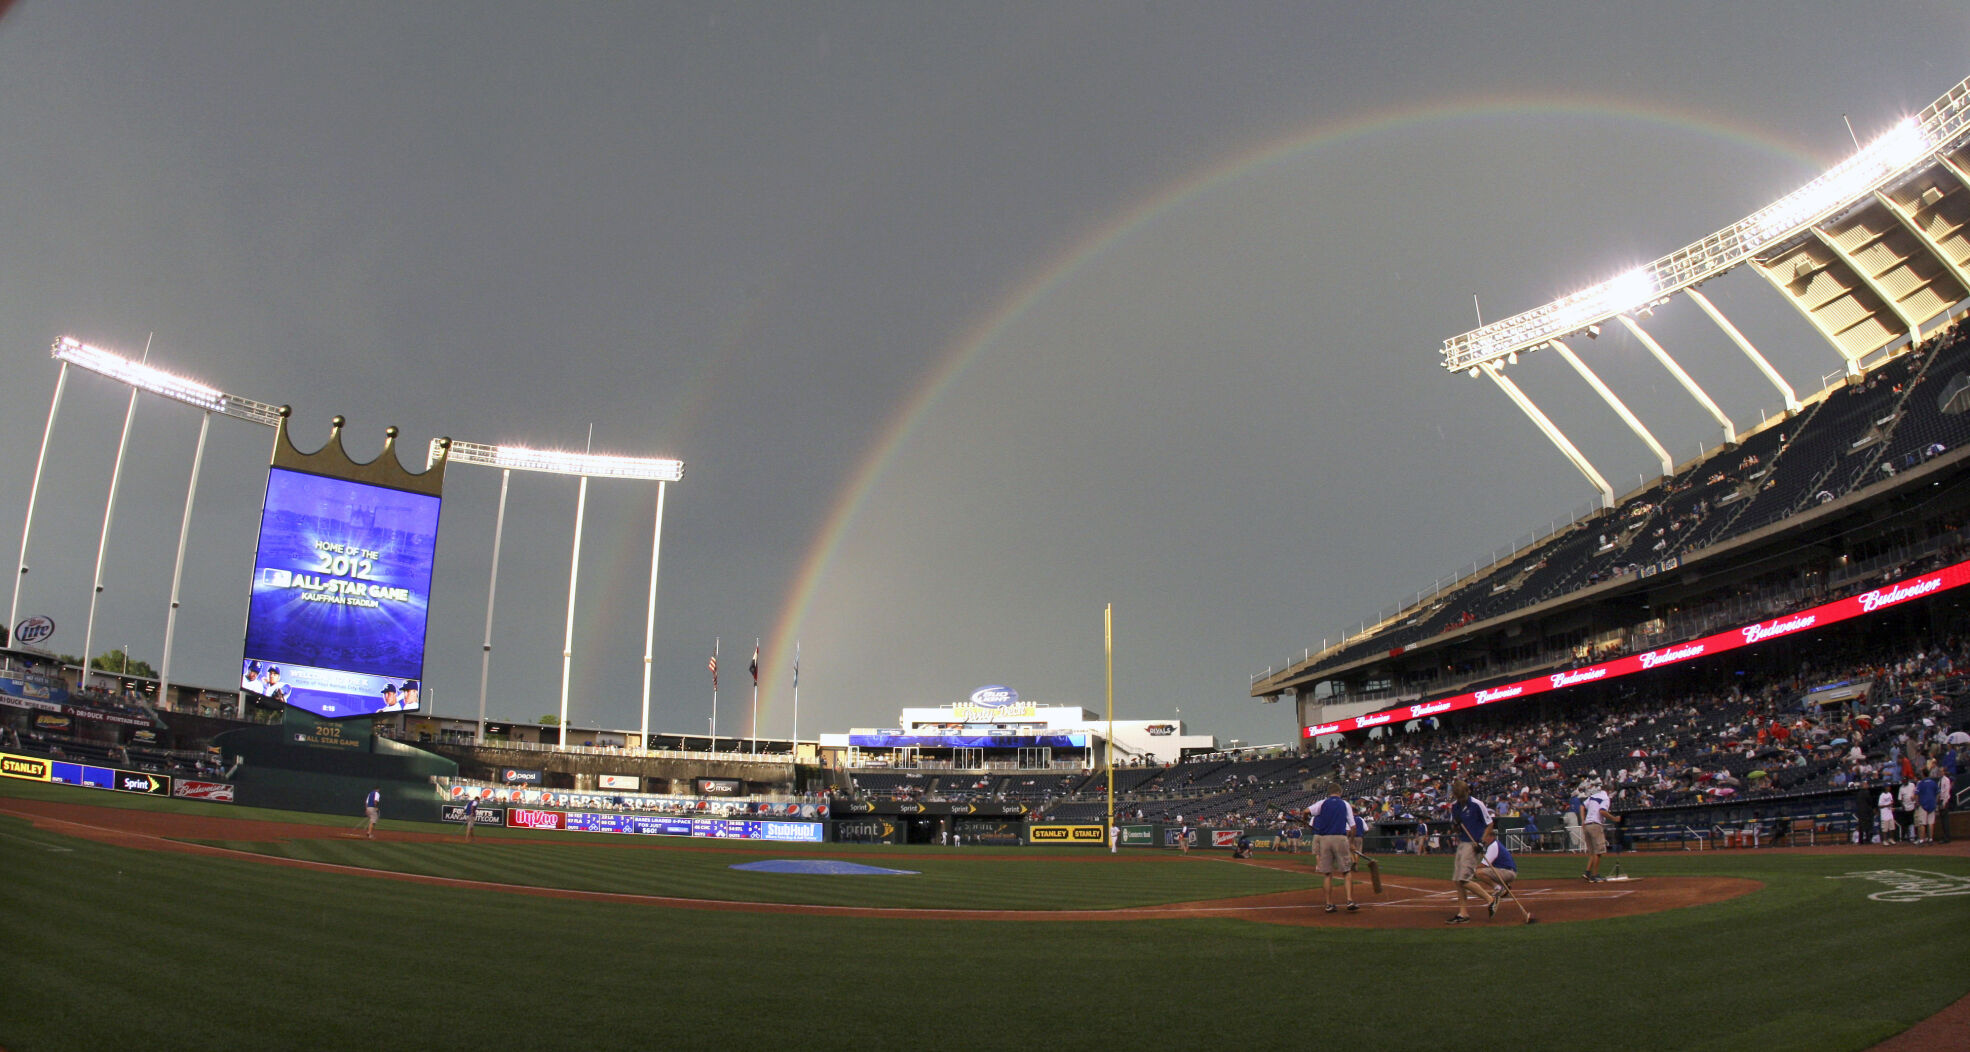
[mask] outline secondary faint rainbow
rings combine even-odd
[[[1048,257],[1027,280],[971,325],[946,349],[875,439],[834,501],[822,526],[808,546],[794,585],[783,605],[763,650],[760,686],[761,723],[770,725],[767,715],[778,710],[790,671],[788,659],[828,565],[860,509],[909,435],[980,352],[1075,274],[1150,225],[1167,212],[1223,184],[1315,150],[1366,137],[1428,125],[1492,118],[1585,117],[1633,121],[1748,145],[1797,160],[1818,171],[1829,163],[1801,145],[1776,138],[1759,129],[1733,125],[1709,115],[1639,107],[1622,101],[1587,97],[1562,100],[1505,97],[1375,111],[1305,128],[1236,153],[1144,195]]]

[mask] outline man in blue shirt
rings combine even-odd
[[[1446,922],[1452,924],[1469,923],[1467,903],[1469,895],[1475,890],[1481,895],[1487,894],[1471,885],[1477,874],[1481,844],[1494,835],[1492,813],[1482,802],[1471,797],[1468,783],[1460,778],[1452,782],[1453,803],[1451,811],[1454,858],[1452,879],[1458,890],[1458,912]]]
[[[1495,886],[1495,890],[1485,889],[1488,916],[1495,916],[1498,902],[1505,897],[1517,875],[1515,859],[1495,830],[1488,831],[1480,864],[1476,868],[1477,879],[1488,881]]]
[[[1316,871],[1323,875],[1323,895],[1326,913],[1335,913],[1338,909],[1331,901],[1331,885],[1336,876],[1342,877],[1346,899],[1346,909],[1350,912],[1359,911],[1352,895],[1352,837],[1356,824],[1353,809],[1341,795],[1341,787],[1337,780],[1327,784],[1327,796],[1310,809],[1309,822],[1313,834]]]
[[[380,793],[380,787],[372,787],[365,799],[365,823],[361,827],[364,831],[366,838],[373,839],[373,832],[379,818],[381,798]]]
[[[1939,786],[1932,766],[1917,784],[1916,793],[1917,804],[1914,821],[1916,843],[1933,842],[1935,819],[1939,797]]]

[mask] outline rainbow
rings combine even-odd
[[[1800,162],[1807,172],[1818,172],[1830,163],[1799,144],[1779,140],[1758,129],[1733,125],[1708,115],[1646,108],[1608,98],[1535,99],[1507,97],[1376,111],[1305,127],[1238,152],[1141,196],[1109,219],[1052,254],[1012,293],[965,329],[941,355],[912,394],[887,422],[835,499],[824,522],[809,546],[768,638],[775,655],[761,675],[762,721],[771,700],[783,693],[788,672],[776,651],[797,637],[830,561],[867,498],[911,433],[970,364],[1005,331],[1081,271],[1127,243],[1137,234],[1178,208],[1228,183],[1319,150],[1362,139],[1434,126],[1494,118],[1588,117],[1651,125],[1749,146]]]

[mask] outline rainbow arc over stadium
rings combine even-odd
[[[937,356],[916,389],[890,418],[839,491],[801,561],[797,576],[767,637],[771,660],[761,661],[761,718],[778,711],[790,667],[780,654],[799,635],[837,548],[902,446],[974,360],[991,348],[1002,334],[1081,273],[1126,247],[1137,234],[1214,190],[1267,169],[1352,142],[1480,121],[1570,118],[1607,121],[1693,135],[1750,148],[1798,162],[1806,171],[1818,171],[1830,162],[1805,145],[1708,114],[1638,106],[1631,102],[1598,97],[1546,98],[1501,97],[1492,99],[1439,102],[1380,110],[1304,127],[1236,152],[1144,195],[1043,260],[1017,288],[971,324]]]

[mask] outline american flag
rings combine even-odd
[[[714,690],[716,690],[718,685],[718,659],[715,651],[713,655],[710,659],[708,665],[712,680]]]
[[[759,644],[756,639],[755,650],[751,661],[750,670],[755,688],[758,683],[758,670]]]

